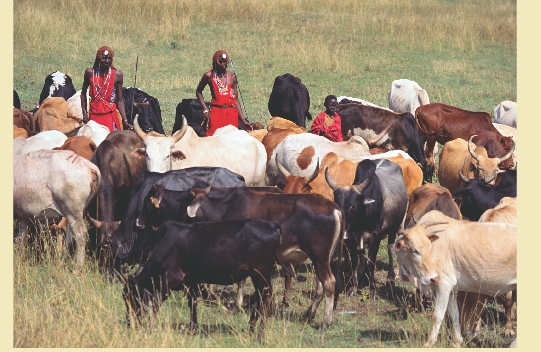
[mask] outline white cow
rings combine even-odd
[[[146,158],[148,171],[159,172],[198,166],[224,167],[243,176],[247,186],[265,186],[265,179],[266,152],[262,143],[245,132],[229,126],[224,127],[223,131],[218,130],[217,135],[206,137],[199,137],[187,123],[184,117],[182,128],[170,137],[147,134],[139,128],[137,116],[134,120],[134,127],[135,131],[145,144],[145,148],[136,149],[132,154],[140,158]]]
[[[61,216],[65,217],[67,223],[66,234],[66,245],[70,250],[75,246],[76,272],[84,266],[85,250],[88,235],[84,220],[84,214],[89,203],[96,194],[100,185],[101,177],[98,167],[88,160],[68,150],[40,150],[27,154],[15,155],[13,159],[13,199],[14,211],[19,219],[18,238],[23,235],[31,219],[35,218],[44,222],[48,219]]]
[[[494,122],[516,128],[517,126],[517,103],[512,101],[503,101],[495,107],[494,112]]]
[[[495,297],[517,289],[517,225],[501,223],[485,223],[458,221],[444,215],[436,210],[427,213],[419,220],[416,226],[401,232],[401,236],[395,241],[395,250],[398,262],[412,275],[418,278],[422,285],[432,290],[435,297],[434,319],[432,329],[425,347],[433,346],[436,342],[440,327],[447,310],[452,320],[454,331],[454,345],[460,347],[463,340],[460,327],[460,318],[456,294],[459,291],[484,294]]]
[[[429,104],[429,97],[425,89],[421,88],[417,82],[406,79],[399,79],[393,81],[390,89],[388,93],[389,108],[394,111],[399,113],[408,112],[415,116],[415,111],[419,106]]]
[[[26,154],[34,151],[43,149],[46,150],[50,150],[54,148],[62,146],[68,137],[63,133],[59,131],[55,130],[50,130],[48,131],[44,131],[26,139],[19,137],[13,139],[13,155]]]
[[[67,98],[67,103],[69,107],[77,117],[78,117],[82,120],[83,119],[81,103],[81,90],[79,90],[72,96],[68,99]],[[89,92],[89,90],[88,89],[86,94],[87,100],[88,103],[90,101]]]
[[[393,111],[387,108],[383,107],[382,107],[368,101],[362,100],[362,99],[344,96],[340,96],[336,98],[338,99],[337,100],[340,104],[341,100],[345,99],[356,102],[360,103],[363,105],[371,106],[374,107],[390,111]]]
[[[90,138],[98,147],[101,143],[107,136],[110,132],[107,127],[96,122],[90,119],[86,124],[81,127],[77,133],[77,136],[85,136]]]
[[[283,166],[292,176],[309,177],[315,172],[318,161],[321,161],[327,153],[333,152],[340,156],[350,159],[355,159],[361,157],[370,155],[369,148],[369,144],[374,143],[386,136],[388,128],[387,128],[372,140],[368,142],[359,136],[352,136],[347,142],[333,142],[324,137],[310,133],[301,133],[286,136],[274,149],[267,165],[266,174],[266,184],[273,187],[279,183],[286,184],[285,176],[278,169],[277,162]]]

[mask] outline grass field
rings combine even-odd
[[[243,104],[250,121],[266,122],[270,117],[267,104],[274,78],[287,72],[298,76],[308,88],[311,98],[310,112],[314,115],[323,109],[323,98],[329,94],[357,97],[387,107],[387,93],[393,79],[406,78],[416,80],[428,92],[431,102],[440,102],[475,111],[486,111],[492,115],[494,107],[503,100],[517,100],[517,10],[515,1],[387,0],[361,1],[322,0],[318,1],[286,0],[269,1],[241,0],[219,3],[210,0],[190,1],[97,0],[90,2],[75,0],[45,0],[41,1],[17,0],[14,4],[14,25],[13,84],[21,98],[22,108],[30,111],[37,103],[45,77],[56,69],[71,76],[77,90],[81,88],[84,69],[91,66],[98,46],[109,45],[115,50],[115,66],[124,73],[124,86],[133,86],[136,57],[139,61],[137,86],[158,99],[161,105],[164,128],[169,134],[173,125],[176,105],[184,98],[194,98],[196,86],[203,73],[211,67],[211,58],[216,49],[226,49],[232,58],[239,81]],[[82,275],[70,274],[70,260],[53,258],[50,247],[42,255],[32,249],[14,247],[13,347],[420,347],[426,340],[430,325],[430,315],[415,310],[410,301],[412,287],[399,281],[392,287],[385,284],[387,257],[382,249],[376,267],[381,300],[368,300],[366,287],[355,297],[341,296],[332,326],[325,332],[316,331],[317,324],[321,323],[323,307],[319,308],[314,324],[306,324],[301,318],[314,288],[313,272],[309,264],[298,269],[306,281],[295,281],[291,307],[269,320],[262,345],[247,336],[249,314],[228,312],[229,294],[224,295],[223,302],[212,301],[198,306],[200,329],[194,336],[185,333],[189,321],[187,304],[182,294],[176,294],[164,304],[151,331],[126,328],[121,284],[108,281],[90,259]],[[488,304],[482,333],[473,340],[467,340],[466,347],[506,347],[511,341],[503,337],[503,318],[501,306]],[[450,346],[451,332],[443,325],[437,348]],[[283,280],[275,279],[276,303],[283,293]],[[207,88],[205,98],[211,98]]]

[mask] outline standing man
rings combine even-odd
[[[335,142],[342,142],[343,140],[341,128],[341,119],[339,115],[335,111],[338,104],[336,96],[332,95],[328,95],[325,99],[324,104],[326,110],[320,113],[313,122],[311,128],[309,132],[318,135],[323,136],[328,139]]]
[[[133,126],[131,126],[126,118],[122,93],[123,75],[121,71],[116,69],[113,65],[114,51],[107,46],[102,46],[97,52],[93,67],[85,69],[84,79],[81,94],[81,103],[83,118],[83,122],[87,123],[90,119],[109,128],[110,132],[122,129],[118,116],[117,109],[122,119],[124,128],[133,130]],[[87,105],[86,94],[89,87],[90,105],[90,109],[87,111]]]
[[[213,55],[212,69],[206,72],[202,77],[196,89],[196,96],[204,111],[205,117],[209,118],[208,127],[206,131],[206,136],[212,136],[217,129],[228,125],[232,125],[238,128],[239,118],[246,130],[251,130],[251,125],[244,117],[239,103],[237,97],[237,79],[235,73],[226,70],[230,59],[225,50],[219,50]],[[212,98],[210,111],[207,109],[202,92],[207,85],[209,86]]]

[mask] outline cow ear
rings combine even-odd
[[[172,150],[171,156],[176,160],[182,160],[186,159],[186,156],[182,152],[178,150],[174,150],[173,152]]]
[[[435,240],[439,239],[439,236],[438,236],[434,234],[431,234],[427,235],[428,239],[432,242],[437,241]],[[439,230],[438,232],[440,232]]]
[[[366,204],[370,204],[375,202],[375,200],[370,198],[365,198],[364,202],[365,206]]]
[[[146,150],[143,148],[137,148],[139,149],[135,149],[131,154],[131,155],[140,159],[142,159],[146,158]]]
[[[400,240],[396,241],[395,246],[395,252],[398,251],[403,248],[404,244],[404,240],[402,239],[398,239]]]
[[[155,208],[159,209],[160,201],[160,199],[154,197],[150,197],[150,199],[152,203],[155,207]]]
[[[196,213],[199,207],[199,204],[197,203],[195,204],[193,204],[187,207],[187,212],[188,216],[192,218],[196,217]]]

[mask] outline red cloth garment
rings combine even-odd
[[[223,79],[219,78],[215,71],[211,70],[211,81],[212,87],[211,92],[212,96],[208,127],[206,131],[206,136],[212,136],[217,129],[228,125],[232,125],[238,128],[238,111],[236,107],[236,96],[231,92],[232,80],[229,71]]]
[[[112,132],[121,128],[116,107],[115,99],[116,89],[114,82],[115,70],[111,68],[105,75],[99,74],[99,71],[95,69],[93,75],[90,79],[90,85],[89,94],[90,98],[89,119],[94,121],[109,128],[110,132]]]
[[[337,142],[342,142],[343,140],[341,128],[341,119],[338,113],[334,112],[334,120],[331,125],[327,127],[325,124],[326,117],[330,118],[325,112],[321,112],[314,120],[312,124],[311,128],[309,132],[318,135],[322,136],[332,141]]]

